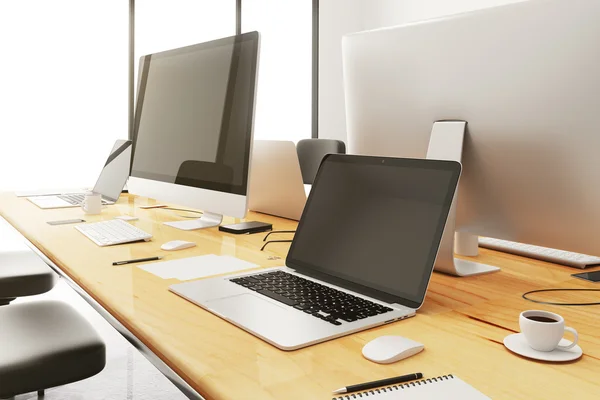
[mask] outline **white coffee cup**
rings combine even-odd
[[[570,327],[565,327],[565,322],[563,317],[557,314],[545,311],[537,310],[529,310],[521,313],[519,319],[520,328],[529,346],[535,350],[549,352],[556,349],[565,350],[573,348],[578,343],[578,334],[576,330]],[[565,346],[558,345],[566,331],[570,332],[575,336],[572,344]]]
[[[102,207],[102,202],[101,195],[96,193],[89,192],[85,194],[84,201],[82,202],[81,207],[86,214],[100,214]]]

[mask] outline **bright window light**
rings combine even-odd
[[[32,189],[50,187],[74,187],[93,185],[116,139],[126,139],[128,135],[127,106],[127,64],[128,2],[120,0],[1,0],[0,5],[0,46],[2,50],[2,66],[0,73],[0,190]]]
[[[308,0],[242,0],[242,32],[259,31],[261,36],[260,62],[254,135],[255,139],[286,140],[297,141],[311,137],[312,37],[312,2]]]
[[[137,83],[137,71],[140,57],[144,55],[195,44],[233,35],[235,34],[236,12],[236,0],[136,0],[135,41],[135,52],[136,58],[135,71]]]

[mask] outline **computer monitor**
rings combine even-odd
[[[456,231],[593,255],[600,255],[600,184],[600,125],[598,118],[600,107],[600,2],[596,0],[532,0],[479,11],[373,31],[351,34],[343,38],[343,62],[349,151],[353,153],[388,156],[425,158],[433,125],[436,121],[459,120],[468,122],[462,157],[463,171],[458,193]]]
[[[187,230],[218,226],[225,215],[243,218],[247,210],[247,194],[252,142],[259,44],[258,31],[144,56],[140,58],[138,92],[134,131],[134,154],[128,188],[132,193],[203,210],[203,216],[198,219],[164,223],[177,228]]]

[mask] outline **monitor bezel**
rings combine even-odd
[[[253,136],[254,113],[256,102],[256,89],[258,68],[259,44],[260,36],[258,32],[254,31],[238,35],[227,37],[183,47],[145,55],[140,57],[138,77],[138,87],[134,123],[132,131],[132,153],[130,171],[130,177],[144,180],[146,184],[151,181],[197,189],[201,189],[236,195],[247,196],[248,190],[251,152]],[[247,129],[244,156],[242,183],[238,185],[204,180],[196,180],[191,184],[190,180],[184,184],[177,184],[169,181],[167,176],[134,170],[135,153],[139,131],[140,119],[142,115],[145,92],[145,83],[147,79],[150,66],[152,60],[205,50],[225,45],[238,45],[247,41],[252,42],[251,80],[250,85],[252,92],[248,101],[251,110],[248,114],[246,124]]]

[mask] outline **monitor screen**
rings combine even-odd
[[[344,282],[353,285],[347,288],[390,302],[395,302],[417,308],[423,301],[460,173],[460,164],[456,162],[356,156],[329,155],[322,163],[312,189],[286,262],[287,266],[305,272],[313,271],[341,280],[334,283],[344,287]],[[393,301],[389,295],[402,299]]]
[[[145,56],[140,59],[140,74],[134,133],[134,153],[131,176],[170,183],[230,193],[245,195],[247,191],[248,171],[252,130],[258,45],[258,32],[245,34]]]

